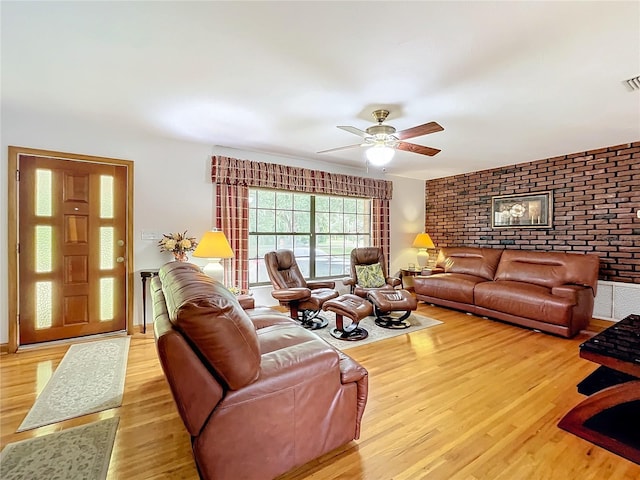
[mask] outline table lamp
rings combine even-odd
[[[232,258],[234,254],[226,237],[224,232],[215,230],[206,232],[200,240],[193,254],[194,257],[207,258],[211,261],[202,269],[204,273],[223,284],[224,270],[220,262],[221,259]]]
[[[429,248],[435,248],[435,246],[429,235],[426,233],[419,233],[416,237],[414,241],[412,246],[419,249],[417,256],[417,262],[420,267],[424,268],[427,266],[429,255],[426,249]]]

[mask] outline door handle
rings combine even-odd
[[[125,259],[123,259],[125,258],[121,256],[116,258],[116,262],[121,263],[123,263]]]

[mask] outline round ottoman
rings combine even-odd
[[[368,299],[373,305],[376,318],[375,323],[380,327],[392,329],[404,329],[408,328],[412,325],[406,320],[412,312],[417,309],[417,300],[406,290],[376,290],[368,292]],[[399,312],[403,312],[400,316],[393,316],[391,312]]]
[[[330,334],[334,337],[341,340],[354,341],[362,340],[368,337],[368,330],[358,327],[359,321],[365,317],[371,315],[373,309],[370,303],[364,299],[355,295],[349,294],[345,294],[333,299],[325,301],[322,308],[325,311],[330,311],[336,314],[336,327],[330,330]],[[351,323],[345,326],[343,317],[347,317],[351,319]]]

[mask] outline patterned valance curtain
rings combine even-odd
[[[236,159],[220,156],[214,156],[212,160],[212,181],[216,184],[244,185],[257,188],[266,188],[311,193],[319,193],[344,196],[352,196],[368,198],[374,198],[390,200],[392,196],[393,183],[388,181],[334,173],[284,165]]]
[[[389,266],[389,202],[392,197],[393,182],[346,175],[270,163],[236,159],[222,156],[212,156],[212,181],[215,185],[216,207],[216,226],[226,234],[235,255],[230,261],[231,268],[225,268],[225,285],[235,285],[244,290],[248,289],[248,197],[249,187],[346,196],[353,196],[373,199],[372,216],[372,233],[374,244],[381,247]]]

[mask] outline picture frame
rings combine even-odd
[[[547,228],[552,228],[553,206],[553,196],[552,191],[545,191],[533,193],[493,196],[491,200],[491,225],[493,229],[510,228],[534,228],[538,229]]]

